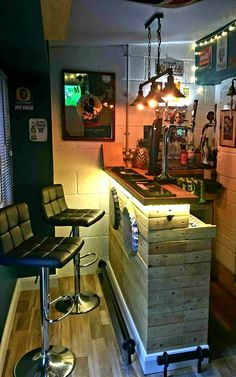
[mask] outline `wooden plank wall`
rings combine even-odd
[[[218,280],[236,296],[235,278],[236,270],[236,152],[234,148],[223,147],[219,147],[217,166],[217,179],[224,187],[224,191],[219,199],[215,204],[215,220],[217,227],[216,250],[216,259],[215,274]]]

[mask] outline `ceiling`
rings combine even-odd
[[[164,17],[161,21],[162,29],[162,42],[196,41],[207,35],[230,22],[236,19],[236,0],[203,0],[194,4],[179,8],[163,8],[151,5],[143,4],[125,0],[72,0],[71,11],[68,26],[68,35],[66,41],[52,41],[51,44],[62,45],[73,45],[77,44],[84,45],[109,45],[126,44],[147,43],[147,31],[144,25],[147,20],[156,12],[163,12]],[[157,24],[153,22],[152,26],[156,29]]]

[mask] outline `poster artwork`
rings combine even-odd
[[[226,35],[217,40],[217,45],[216,64],[216,69],[217,71],[228,68],[227,67],[227,44],[228,40],[227,35]]]
[[[203,69],[212,67],[211,66],[212,56],[212,48],[213,47],[209,46],[204,48],[200,51],[199,60],[199,69]]]

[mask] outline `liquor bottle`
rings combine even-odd
[[[188,154],[186,148],[186,146],[184,145],[181,146],[182,150],[181,148],[180,160],[180,164],[183,166],[187,166],[188,160]]]
[[[187,144],[187,152],[188,156],[187,159],[187,163],[188,167],[193,168],[195,165],[195,150],[194,146],[192,142],[189,142],[188,146]]]

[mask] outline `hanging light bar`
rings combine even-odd
[[[171,68],[166,69],[165,71],[161,72],[160,65],[161,38],[161,26],[160,19],[164,17],[162,13],[155,13],[145,24],[145,28],[148,28],[148,79],[144,82],[139,85],[138,95],[131,105],[133,106],[137,106],[138,109],[144,109],[144,107],[156,108],[160,102],[170,101],[170,97],[173,102],[173,98],[184,98],[185,96],[179,91],[174,82],[173,72]],[[150,26],[155,19],[158,19],[157,38],[158,43],[157,56],[157,75],[151,77],[151,37]],[[155,81],[166,75],[167,75],[167,82],[164,89],[162,89],[162,83]],[[143,87],[151,83],[150,91],[146,97],[143,96]]]

